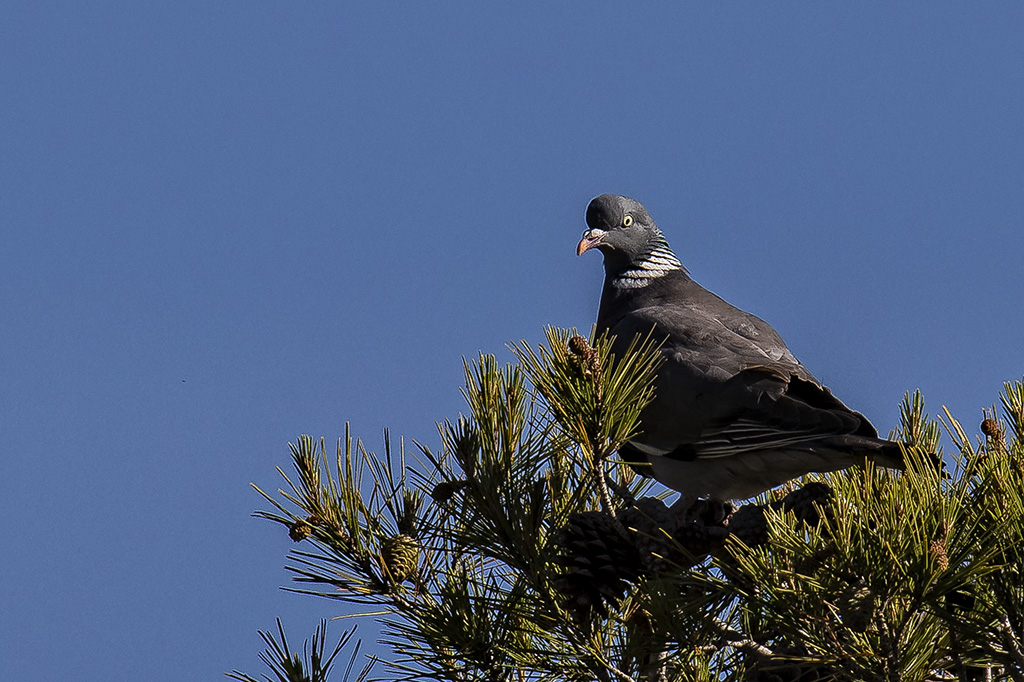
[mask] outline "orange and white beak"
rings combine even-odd
[[[578,256],[599,245],[608,231],[597,229],[591,229],[586,231],[577,246],[576,252]]]

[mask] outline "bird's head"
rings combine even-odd
[[[603,253],[607,269],[614,269],[638,262],[650,253],[653,245],[663,239],[659,229],[641,203],[629,197],[604,193],[590,202],[586,212],[587,229],[577,247],[578,256],[595,248]]]

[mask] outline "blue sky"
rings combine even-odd
[[[342,605],[281,592],[290,542],[279,528],[249,516],[263,505],[248,482],[272,489],[298,433],[340,437],[346,422],[376,450],[383,430],[436,445],[434,421],[461,411],[462,357],[503,350],[508,340],[540,340],[544,324],[590,329],[603,276],[598,255],[574,256],[588,199],[603,192],[624,193],[643,201],[698,282],[773,324],[808,368],[885,433],[895,425],[903,391],[921,388],[933,416],[946,404],[972,432],[1006,380],[1021,379],[1024,364],[1024,6],[1018,3],[493,3],[185,2],[22,2],[6,8],[0,27],[0,506],[0,678],[20,681],[217,679],[227,669],[259,672],[257,631],[281,616],[293,640],[311,635],[317,619],[342,613]]]

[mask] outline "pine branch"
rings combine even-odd
[[[612,455],[639,432],[639,413],[649,399],[659,355],[650,340],[637,340],[622,358],[612,356],[607,338],[589,341],[569,330],[547,329],[545,345],[511,347],[517,362],[502,367],[488,354],[465,364],[468,414],[439,424],[441,447],[435,451],[415,442],[414,458],[385,432],[382,453],[373,454],[347,432],[330,457],[322,439],[303,436],[290,446],[293,469],[275,495],[256,489],[272,506],[256,515],[280,524],[303,549],[290,552],[289,568],[300,591],[354,604],[372,604],[385,621],[385,639],[396,653],[386,670],[401,679],[642,681],[748,679],[787,667],[786,675],[833,675],[847,679],[933,679],[1001,665],[1006,678],[1023,681],[1024,566],[1024,382],[1005,384],[1002,422],[994,410],[983,412],[982,441],[945,411],[941,422],[956,447],[953,470],[944,478],[928,462],[937,451],[940,423],[929,419],[919,392],[904,397],[897,434],[909,465],[902,475],[868,466],[806,480],[803,488],[766,495],[720,523],[662,518],[663,502],[646,494],[652,484]],[[270,648],[278,673],[305,676],[313,664],[297,660],[279,627],[281,643]]]
[[[290,650],[280,618],[277,622],[279,640],[270,632],[258,631],[261,637],[267,645],[267,649],[260,654],[260,658],[271,671],[278,682],[326,682],[337,657],[349,644],[355,633],[355,628],[345,631],[332,651],[325,656],[327,622],[323,619],[316,629],[312,642],[304,642],[301,653]],[[342,681],[350,681],[355,664],[359,657],[360,640],[354,644]],[[224,674],[228,677],[243,682],[260,682],[254,678],[237,670]],[[364,682],[375,664],[371,659],[357,674],[354,682]],[[272,682],[271,678],[264,674],[263,679]]]

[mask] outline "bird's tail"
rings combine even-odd
[[[873,439],[877,441],[877,449],[872,450],[869,457],[876,465],[888,468],[904,470],[906,467],[904,452],[899,443],[882,439]]]
[[[839,449],[855,452],[864,456],[878,466],[894,469],[907,470],[906,451],[906,446],[894,441],[866,436],[850,435],[844,435],[830,439],[830,444]],[[930,453],[926,455],[925,463],[933,466],[941,473],[944,469],[944,464],[937,453]]]

